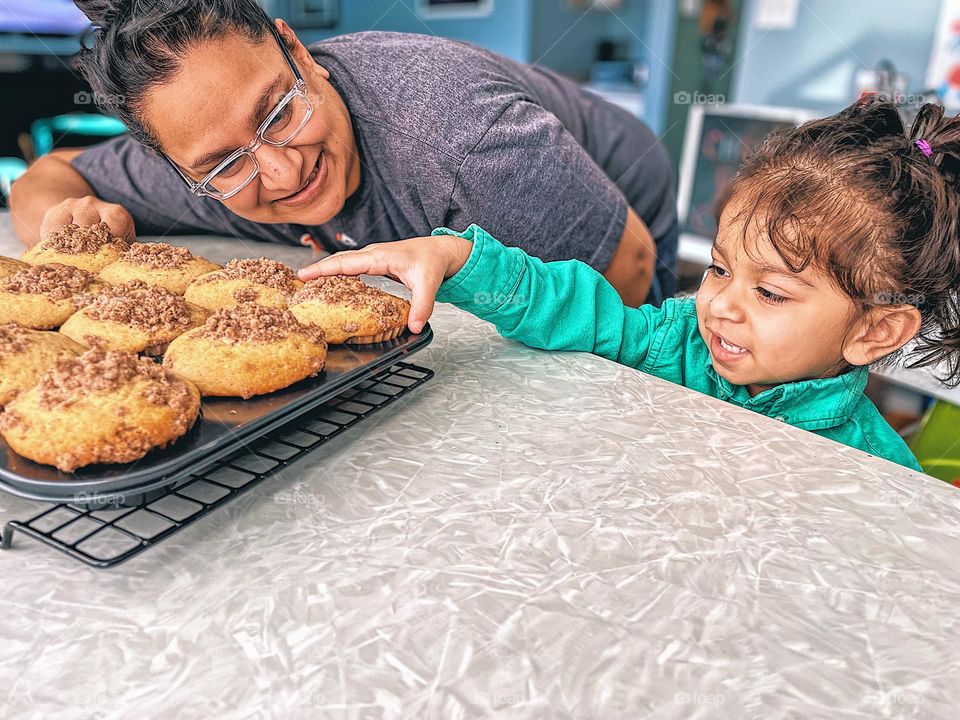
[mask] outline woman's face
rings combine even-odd
[[[250,143],[264,119],[295,83],[295,78],[275,40],[269,34],[259,45],[234,32],[197,45],[185,55],[179,72],[168,82],[149,90],[144,99],[144,119],[169,158],[179,165],[190,178],[200,181],[233,151]],[[291,53],[305,82],[314,113],[300,133],[285,148],[264,144],[255,152],[261,174],[224,204],[237,215],[259,223],[323,224],[337,215],[360,184],[360,163],[348,109],[329,81],[329,72],[316,63],[298,40]],[[286,37],[294,37],[289,27],[279,26]]]

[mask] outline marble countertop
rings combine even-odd
[[[19,535],[12,550],[0,552],[0,708],[4,717],[29,718],[445,718],[953,718],[960,703],[960,492],[946,484],[795,428],[587,354],[542,352],[505,340],[492,327],[446,304],[431,320],[437,339],[411,360],[434,369],[437,377],[400,402],[365,421],[284,472],[124,565],[108,570],[91,569]],[[311,261],[311,251],[226,239],[173,238],[214,260],[265,255],[298,266]],[[42,505],[0,493],[0,522],[27,517]],[[7,224],[0,224],[0,254],[20,254]]]

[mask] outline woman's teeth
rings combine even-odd
[[[304,184],[303,187],[305,187],[311,183],[317,175],[319,171],[319,159],[313,170]]]
[[[722,348],[729,352],[738,354],[747,352],[746,349],[736,346],[726,342],[721,336],[719,342]]]

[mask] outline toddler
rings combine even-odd
[[[960,381],[960,325],[957,288],[960,281],[960,195],[956,186],[960,152],[960,118],[945,119],[939,105],[923,106],[908,137],[894,105],[870,100],[854,104],[836,115],[772,133],[747,161],[733,183],[721,214],[711,262],[695,298],[669,299],[660,307],[629,308],[601,275],[580,261],[541,262],[517,248],[507,248],[475,224],[461,234],[441,227],[429,238],[415,238],[336,254],[300,271],[301,279],[334,274],[381,274],[400,280],[413,291],[410,330],[421,331],[436,300],[449,302],[495,324],[501,334],[540,349],[588,351],[918,470],[917,460],[864,394],[869,365],[897,358],[908,343],[913,366],[938,365],[951,385]]]

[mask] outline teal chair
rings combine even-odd
[[[127,129],[118,119],[97,114],[67,114],[48,118],[40,119],[31,124],[31,135],[35,157],[40,157],[50,152],[54,147],[55,139],[68,134],[82,135],[101,138],[108,138],[123,134]]]
[[[27,170],[27,163],[18,158],[9,157],[0,158],[0,194],[5,202],[9,196],[11,183]]]

